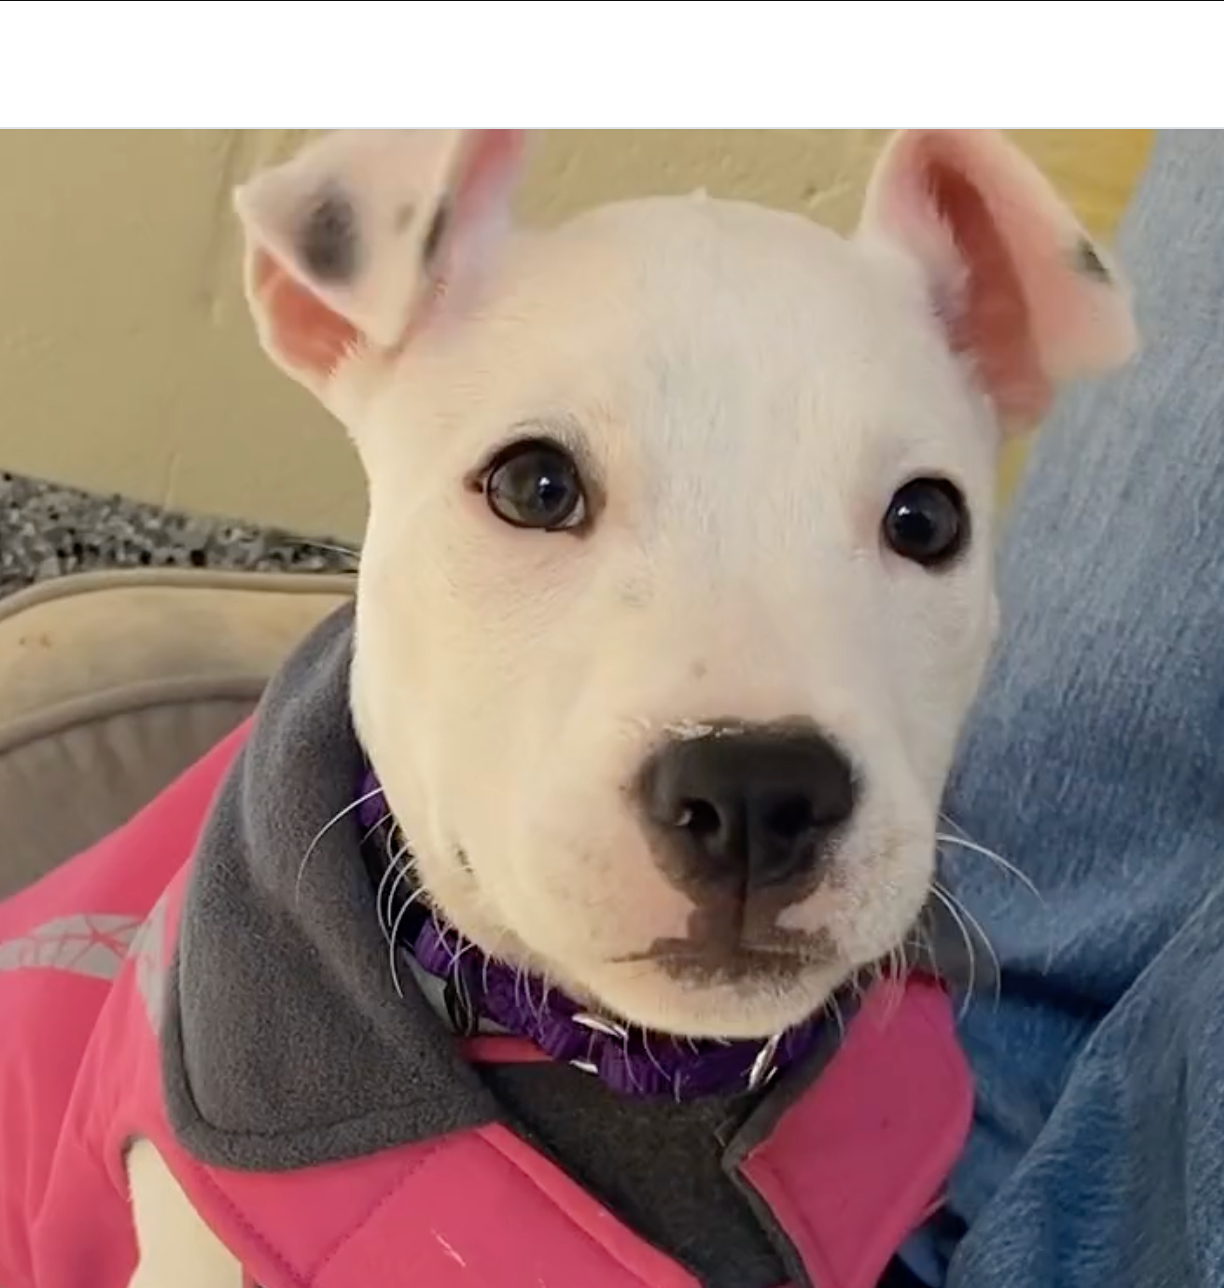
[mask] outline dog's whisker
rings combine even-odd
[[[531,976],[530,972],[527,976],[526,994],[528,1007],[537,1023],[543,1023],[546,1013],[549,987],[546,976],[542,975]],[[541,991],[538,1001],[533,995],[533,983],[537,978],[539,982]]]
[[[537,1023],[542,1022],[546,1011],[546,1001],[547,985],[542,977],[528,974],[526,992],[527,1004]],[[538,999],[533,994],[533,983],[538,979],[542,990]]]
[[[542,991],[540,1004],[536,1020],[542,1024],[547,1015],[549,1000],[555,985],[547,973],[543,973],[540,977]]]
[[[440,919],[438,911],[434,906],[429,907],[429,918],[434,931],[440,941],[444,944],[446,943],[446,936],[445,929]]]
[[[991,958],[995,988],[995,1002],[997,1006],[1001,1000],[1002,966],[992,941],[980,922],[961,900],[945,888],[941,887],[943,893],[951,903],[957,906],[965,920],[984,945]]]
[[[360,549],[347,546],[339,543],[316,540],[305,538],[294,538],[292,544],[303,549],[312,549],[339,555],[348,559],[355,564],[359,564],[361,556]]]
[[[411,859],[406,843],[393,851],[389,843],[386,848],[387,866],[380,881],[380,887],[383,881],[387,880],[388,874],[398,874],[411,866]]]
[[[383,932],[385,938],[390,936],[389,914],[384,911],[384,900],[387,896],[387,887],[398,882],[401,874],[397,864],[393,862],[386,867],[379,881],[376,891],[376,912],[380,928]],[[387,908],[391,906],[388,901]]]
[[[476,944],[459,935],[457,944],[451,955],[451,960],[447,972],[457,980],[461,978],[460,964],[465,955],[474,950]]]
[[[652,1066],[664,1080],[669,1080],[671,1076],[658,1060],[651,1047],[649,1034],[645,1030],[641,1030],[641,1039],[643,1050]],[[627,1067],[632,1078],[632,1063],[627,1060]],[[626,1035],[625,1042],[626,1055],[628,1056],[628,1035]]]
[[[643,1030],[641,1034],[642,1045],[647,1058],[651,1064],[660,1075],[666,1077],[666,1072],[653,1052],[650,1041],[650,1036],[648,1032]],[[626,1037],[626,1052],[628,1039]]]
[[[388,951],[393,984],[399,997],[402,1001],[405,996],[399,974],[399,956],[397,950],[397,945],[399,930],[402,922],[416,901],[423,897],[423,890],[412,891],[396,917],[389,939]]]
[[[912,948],[918,955],[918,962],[926,960],[937,973],[940,969],[938,959],[937,946],[927,927],[919,924],[912,929],[911,936],[904,940],[899,949],[902,959],[904,970],[908,973],[910,967],[909,953]]]
[[[388,811],[379,818],[363,835],[360,842],[363,846],[369,843],[372,838],[376,835],[378,831],[392,821],[393,815]]]
[[[302,882],[306,868],[322,841],[332,828],[369,801],[382,794],[382,788],[376,787],[355,800],[338,812],[322,826],[311,841],[299,866],[295,883],[295,901],[300,902]]]
[[[1044,904],[1046,900],[1034,882],[1015,865],[996,852],[962,836],[955,836],[944,833],[936,833],[936,842],[978,855],[988,860],[1021,883],[1034,897]]]
[[[376,904],[379,921],[384,928],[384,933],[388,938],[392,938],[390,921],[397,889],[402,884],[407,884],[410,879],[414,862],[405,845],[393,856],[379,884],[379,891],[376,897]],[[385,913],[383,908],[382,897],[385,889]],[[389,886],[384,885],[391,878]]]
[[[941,810],[937,815],[938,820],[954,830],[962,837],[968,837],[966,829],[961,825],[949,814]]]
[[[861,971],[856,978],[857,1000],[860,1004],[864,1001],[869,990],[869,986],[868,981],[869,977],[867,971]]]
[[[522,1006],[521,995],[521,990],[527,985],[527,980],[525,968],[521,965],[517,965],[515,970],[514,981],[514,998],[516,1006]]]
[[[894,944],[890,949],[887,955],[886,967],[882,972],[889,988],[895,992],[897,983],[903,978],[903,962],[899,946]]]
[[[465,1026],[469,1031],[473,1024],[479,1029],[479,1022],[474,1010],[466,976],[459,966],[465,954],[475,948],[475,944],[461,937],[448,972],[448,977],[452,980],[459,999]]]
[[[872,963],[871,970],[874,987],[883,992],[885,1001],[883,1017],[885,1023],[894,1016],[899,1006],[903,990],[899,985],[900,975],[897,948],[894,944],[883,960]]]
[[[832,994],[825,1004],[825,1011],[831,1011],[839,1032],[839,1044],[844,1044],[846,1033],[845,1022],[838,994]]]
[[[531,972],[523,969],[521,976],[523,983],[524,1009],[538,1020],[539,1016],[539,1009],[533,995],[533,976]]]
[[[959,911],[954,900],[946,892],[937,881],[932,886],[932,893],[946,909],[961,933],[967,952],[969,980],[965,996],[958,1019],[963,1020],[968,1009],[969,1001],[974,995],[977,974],[976,951],[968,926]]]

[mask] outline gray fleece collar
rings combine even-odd
[[[186,896],[163,1034],[163,1072],[169,1117],[183,1145],[203,1162],[240,1169],[279,1170],[319,1164],[486,1124],[499,1116],[496,1104],[476,1073],[459,1058],[452,1039],[429,1003],[411,987],[402,998],[394,988],[371,884],[359,856],[357,825],[350,812],[324,832],[324,827],[352,804],[362,758],[348,712],[353,609],[346,606],[316,630],[269,686],[250,737],[229,775],[203,832]],[[320,834],[309,862],[299,880],[302,859]]]

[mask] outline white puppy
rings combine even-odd
[[[369,477],[370,519],[361,562],[352,697],[357,727],[434,906],[478,947],[542,975],[608,1016],[687,1037],[767,1037],[813,1013],[855,972],[905,949],[932,883],[940,791],[995,630],[991,553],[997,456],[1005,434],[1035,424],[1060,381],[1122,362],[1134,343],[1128,300],[1113,270],[1031,165],[998,135],[974,132],[903,132],[881,158],[858,233],[848,240],[790,214],[707,198],[642,200],[597,210],[550,231],[515,231],[508,211],[525,144],[516,131],[336,133],[241,190],[237,206],[248,237],[248,293],[265,349],[346,425]],[[188,1261],[213,1284],[190,1211],[149,1150],[131,1156],[145,1284],[180,1283]]]

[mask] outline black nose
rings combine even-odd
[[[695,737],[677,737],[655,752],[644,767],[639,780],[640,803],[662,845],[661,859],[683,885],[748,894],[770,888],[808,885],[818,875],[834,834],[853,814],[856,795],[854,775],[847,757],[816,729],[806,724],[739,726],[721,721]]]

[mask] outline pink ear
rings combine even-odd
[[[525,152],[525,132],[368,130],[333,132],[283,165],[258,176],[234,195],[247,240],[247,294],[265,348],[282,367],[320,394],[345,358],[355,350],[394,351],[433,315],[443,301],[458,308],[480,279],[486,257],[508,225],[510,196]]]
[[[1060,381],[1107,370],[1124,362],[1135,349],[1136,334],[1127,291],[1115,268],[1093,242],[1038,170],[1002,135],[989,131],[918,130],[900,132],[883,154],[869,188],[860,238],[887,241],[918,262],[953,350],[969,360],[1005,427],[1030,426],[1045,412]]]

